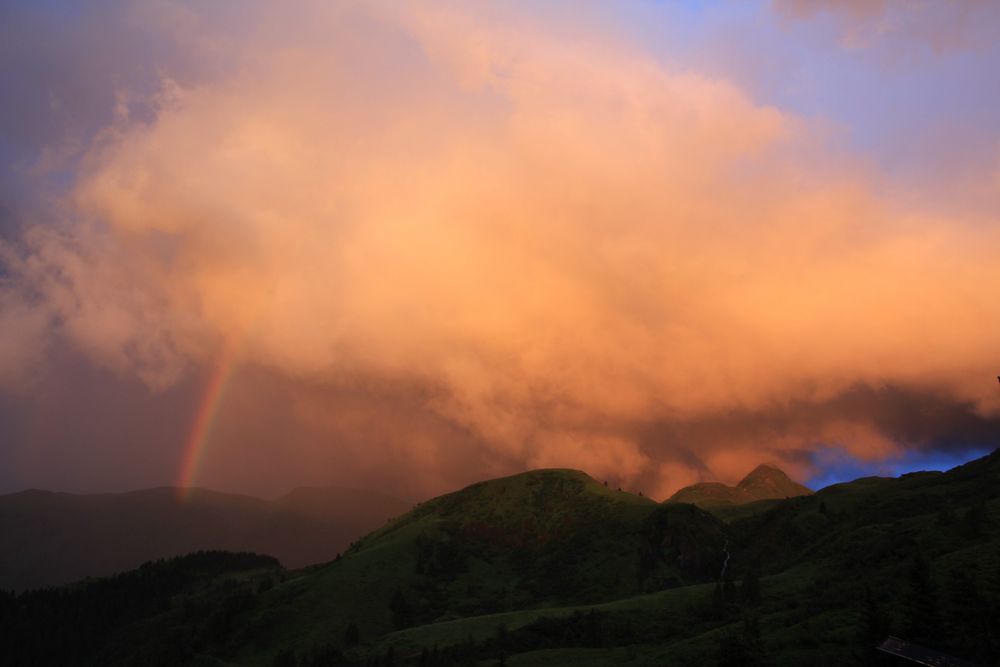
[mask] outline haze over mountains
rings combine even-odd
[[[164,487],[132,492],[84,495],[33,490],[0,496],[0,534],[4,537],[0,554],[0,589],[18,590],[66,583],[90,576],[103,576],[134,568],[147,561],[209,549],[259,552],[277,557],[285,567],[294,568],[331,560],[354,540],[407,511],[413,505],[381,493],[336,487],[301,487],[273,501],[195,488],[181,501],[175,488]]]

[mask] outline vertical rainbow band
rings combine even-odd
[[[178,497],[184,499],[188,496],[197,479],[212,429],[237,365],[236,361],[242,335],[232,335],[225,342],[210,374],[199,402],[189,435],[185,445],[177,486]]]

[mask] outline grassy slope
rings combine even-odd
[[[637,554],[659,535],[649,519],[661,515],[675,518],[678,528],[695,525],[695,535],[715,531],[718,543],[709,547],[716,555],[721,544],[721,524],[704,512],[688,507],[663,508],[647,498],[609,489],[577,470],[542,470],[481,483],[423,504],[365,538],[340,560],[308,571],[272,591],[250,624],[249,637],[267,637],[272,649],[262,656],[264,640],[252,644],[242,657],[248,662],[266,664],[269,654],[289,645],[307,646],[342,637],[349,623],[357,623],[364,639],[374,639],[396,629],[389,603],[399,589],[418,623],[445,621],[489,612],[535,608],[575,600],[607,600],[633,594],[645,579],[695,577],[693,558],[642,564]],[[312,621],[323,617],[322,626]]]
[[[910,571],[917,552],[927,559],[947,634],[924,641],[985,663],[995,657],[967,630],[977,623],[951,571],[970,576],[990,609],[1000,610],[1000,452],[947,473],[914,474],[897,480],[869,478],[827,488],[815,495],[759,505],[759,511],[724,522],[691,505],[657,503],[607,488],[577,471],[545,470],[484,482],[423,504],[364,538],[338,561],[282,575],[284,582],[268,574],[269,589],[236,598],[218,583],[202,591],[208,615],[226,599],[240,602],[226,626],[194,644],[204,664],[270,665],[281,649],[307,650],[327,643],[337,646],[362,663],[393,648],[397,664],[415,664],[422,648],[452,649],[451,663],[494,665],[502,651],[509,665],[688,664],[713,660],[721,645],[744,630],[744,616],[755,618],[772,665],[848,664],[858,651],[865,586],[869,587],[895,633],[906,631]],[[111,643],[117,657],[143,646],[140,637],[161,636],[184,616],[177,602],[168,610],[118,631]],[[722,602],[713,579],[721,564],[723,544],[732,552],[728,571],[738,580],[751,572],[760,573],[760,603],[752,606],[735,595]],[[361,645],[345,646],[345,631],[352,622],[360,629]],[[979,612],[979,618],[1000,618],[1000,613]],[[403,598],[403,614],[392,599]]]
[[[985,578],[1000,570],[1000,540],[996,527],[1000,521],[1000,454],[945,473],[924,473],[905,476],[898,480],[870,478],[828,488],[816,496],[760,505],[762,512],[735,520],[729,529],[734,542],[732,567],[739,572],[751,567],[774,574],[762,578],[763,598],[757,611],[765,641],[779,664],[842,664],[850,659],[858,630],[859,598],[866,583],[874,588],[896,628],[903,627],[902,609],[909,563],[916,551],[926,554],[939,587],[942,606],[948,605],[948,575],[953,569]],[[611,614],[658,611],[658,623],[688,625],[670,643],[640,647],[543,649],[524,653],[508,661],[513,665],[538,663],[619,664],[626,658],[638,664],[662,664],[712,652],[723,633],[738,631],[738,618],[731,624],[722,621],[702,633],[692,621],[712,606],[711,586],[691,586],[599,604],[523,610],[426,625],[387,635],[378,651],[391,644],[412,651],[416,646],[444,645],[489,639],[502,623],[509,632],[546,617],[561,617],[594,609]],[[985,529],[974,536],[963,517],[978,502],[985,511]]]
[[[989,576],[1000,571],[1000,537],[996,528],[1000,520],[999,479],[995,460],[948,473],[911,475],[899,480],[868,479],[830,488],[815,498],[798,499],[732,527],[736,537],[743,531],[747,544],[734,554],[733,567],[740,567],[740,559],[755,560],[776,541],[784,543],[792,552],[765,567],[778,572],[761,580],[763,596],[757,611],[764,640],[775,664],[844,664],[852,661],[859,623],[859,601],[865,583],[873,587],[897,628],[902,627],[907,568],[912,553],[919,550],[928,557],[939,586],[942,607],[949,606],[947,573],[955,570]],[[712,585],[700,585],[658,592],[601,604],[527,610],[437,623],[393,633],[383,639],[379,652],[391,644],[403,655],[429,645],[445,646],[494,638],[501,623],[509,633],[544,618],[562,617],[594,610],[612,615],[638,613],[661,624],[678,628],[675,636],[656,644],[609,647],[578,647],[527,651],[509,658],[508,665],[575,664],[684,664],[712,654],[725,634],[739,631],[740,617],[730,615],[706,628],[704,618],[712,603]],[[960,511],[951,520],[942,508],[962,510],[984,500],[987,529],[977,536],[971,535]],[[787,567],[785,561],[800,563]]]

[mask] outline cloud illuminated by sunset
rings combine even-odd
[[[0,375],[12,393],[34,377],[52,346],[68,346],[120,378],[140,379],[155,397],[215,365],[234,335],[242,341],[229,373],[251,368],[261,384],[293,386],[289,421],[299,431],[288,454],[368,472],[402,465],[415,492],[441,491],[467,475],[447,461],[472,461],[480,475],[539,466],[574,467],[664,496],[684,483],[711,476],[733,482],[762,460],[775,460],[801,475],[809,471],[808,452],[836,444],[857,457],[878,460],[927,441],[886,427],[878,410],[829,408],[857,392],[906,391],[968,408],[971,419],[997,419],[1000,317],[996,170],[968,182],[978,199],[931,206],[891,186],[873,158],[845,143],[836,123],[761,99],[740,82],[660,57],[601,24],[601,9],[550,8],[546,13],[488,3],[303,3],[294,10],[255,2],[238,18],[201,13],[197,4],[127,3],[128,23],[157,34],[171,47],[148,90],[117,89],[117,112],[79,149],[52,219],[29,219],[4,245],[5,282],[0,293]],[[239,430],[234,430],[219,459],[241,450]],[[1000,136],[980,136],[1000,151]]]

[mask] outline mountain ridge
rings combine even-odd
[[[764,500],[776,500],[793,497],[812,495],[812,490],[794,481],[780,468],[767,464],[760,464],[740,480],[736,485],[730,486],[720,482],[702,482],[684,487],[673,494],[666,502],[682,502],[697,505],[703,508],[742,505]]]
[[[186,489],[184,499],[178,499],[179,488],[165,486],[124,492],[81,494],[33,489],[0,495],[0,530],[6,547],[0,551],[0,589],[20,590],[67,583],[89,576],[104,576],[137,567],[143,562],[203,550],[255,551],[277,557],[287,568],[328,561],[349,547],[350,543],[410,509],[412,504],[384,494],[339,487],[299,487],[274,500],[201,488]]]

